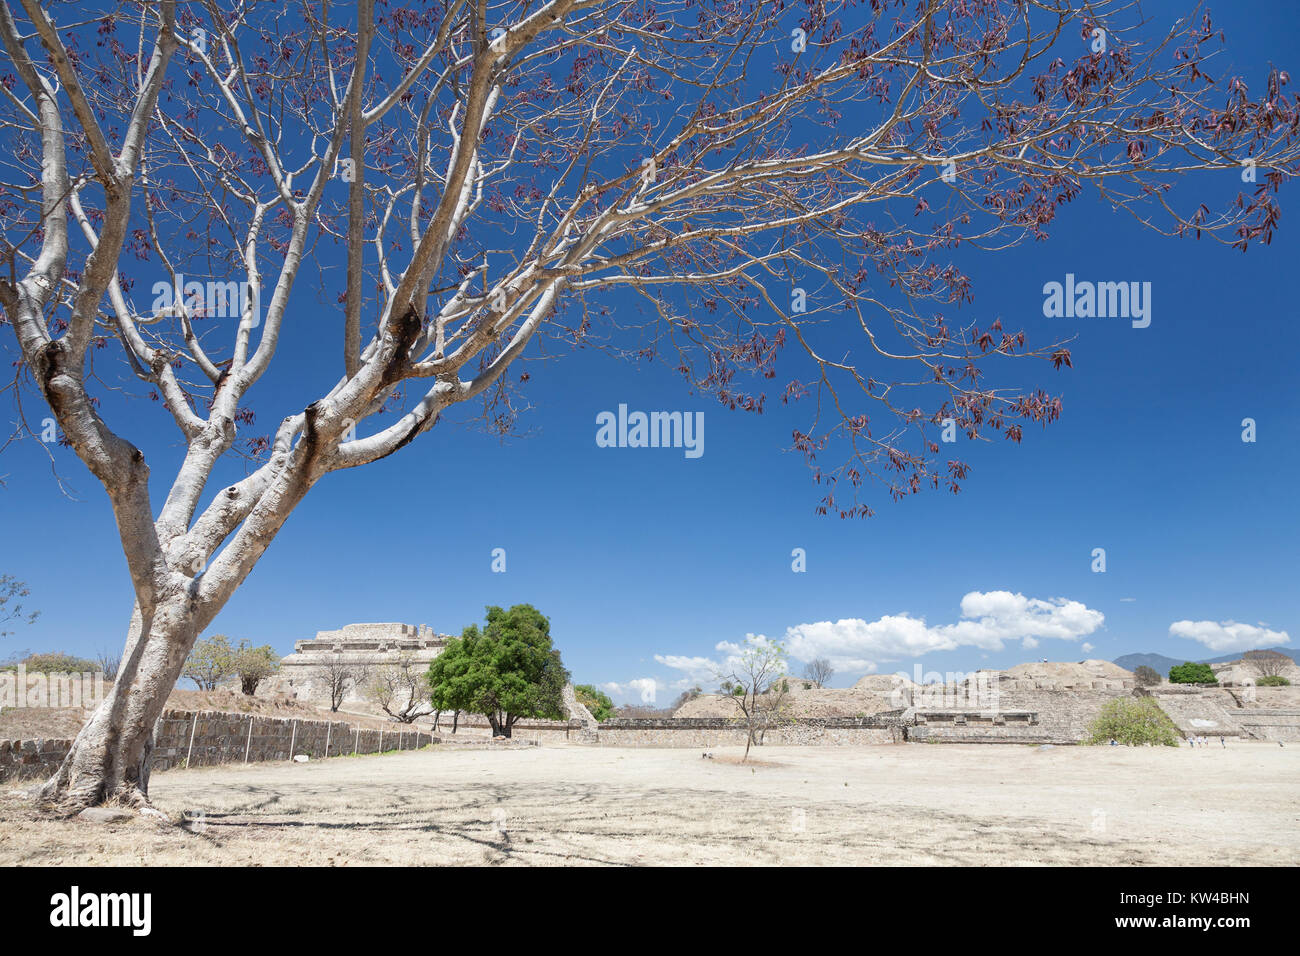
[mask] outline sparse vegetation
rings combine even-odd
[[[1106,702],[1098,715],[1089,726],[1086,744],[1108,744],[1112,740],[1128,746],[1158,745],[1163,746],[1178,746],[1178,732],[1172,721],[1152,697],[1136,698],[1117,698]]]
[[[0,575],[0,637],[8,636],[15,632],[4,630],[3,626],[12,622],[26,624],[34,622],[39,615],[40,611],[26,612],[20,602],[31,593],[25,584],[8,574]]]
[[[743,645],[734,649],[717,674],[721,680],[719,693],[734,700],[742,713],[747,732],[745,756],[747,760],[751,745],[761,744],[760,727],[780,717],[790,687],[784,675],[786,668],[786,656],[783,644],[764,638],[750,636]],[[768,700],[762,701],[763,696],[770,693]]]
[[[1256,686],[1291,686],[1291,681],[1287,678],[1280,675],[1269,675],[1257,679]]]

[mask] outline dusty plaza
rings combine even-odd
[[[925,744],[836,747],[763,747],[741,765],[741,748],[720,748],[708,759],[696,750],[548,745],[495,750],[440,748],[300,763],[282,762],[176,770],[156,775],[150,788],[154,803],[167,817],[104,825],[41,817],[12,785],[0,797],[0,865],[303,865],[316,866],[446,864],[533,865],[940,865],[1005,866],[1293,865],[1300,856],[1300,747],[1236,740],[1223,748],[1170,748]]]

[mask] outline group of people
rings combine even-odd
[[[1192,736],[1187,738],[1189,745],[1193,747],[1199,746],[1206,747],[1210,745],[1210,738],[1203,736]],[[1224,736],[1219,736],[1221,747],[1226,748],[1226,742]]]

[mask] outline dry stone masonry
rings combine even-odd
[[[177,767],[207,766],[217,764],[287,760],[302,754],[312,759],[423,748],[435,741],[429,734],[394,725],[393,729],[367,730],[342,722],[276,718],[257,715],[209,711],[165,711],[157,725],[151,770],[155,772]],[[71,748],[71,739],[0,741],[0,781],[51,775]]]
[[[370,669],[406,660],[419,672],[424,672],[445,647],[450,636],[436,633],[426,625],[417,626],[398,623],[355,623],[337,630],[317,632],[315,639],[296,641],[294,652],[282,659],[280,673],[268,688],[289,693],[302,699],[328,701],[328,685],[321,681],[322,667],[333,661]],[[359,690],[350,684],[344,700],[353,701],[359,699]]]

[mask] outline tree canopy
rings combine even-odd
[[[1089,724],[1087,744],[1107,744],[1111,739],[1120,744],[1133,746],[1152,745],[1177,746],[1178,733],[1172,721],[1152,697],[1137,698],[1118,698],[1107,701],[1096,718]]]
[[[459,639],[453,639],[432,663],[428,673],[433,706],[439,710],[462,710],[487,716],[494,736],[511,736],[512,728],[521,717],[562,719],[566,716],[562,694],[568,676],[558,650],[553,647],[549,620],[529,604],[520,604],[506,610],[492,605],[486,609],[486,626],[468,625]]]
[[[615,708],[612,699],[593,685],[588,684],[576,685],[574,689],[577,700],[584,705],[597,721],[604,721],[613,716]]]
[[[232,651],[230,661],[230,671],[236,675],[243,693],[250,696],[256,694],[257,686],[280,670],[280,660],[271,645],[253,646],[246,640],[241,640],[236,648]]]
[[[193,681],[200,690],[212,690],[230,673],[233,660],[234,651],[227,636],[218,634],[195,643],[185,662],[182,672],[183,676]]]
[[[1218,682],[1213,670],[1209,664],[1189,662],[1171,667],[1169,674],[1170,683],[1191,684],[1217,684]]]

